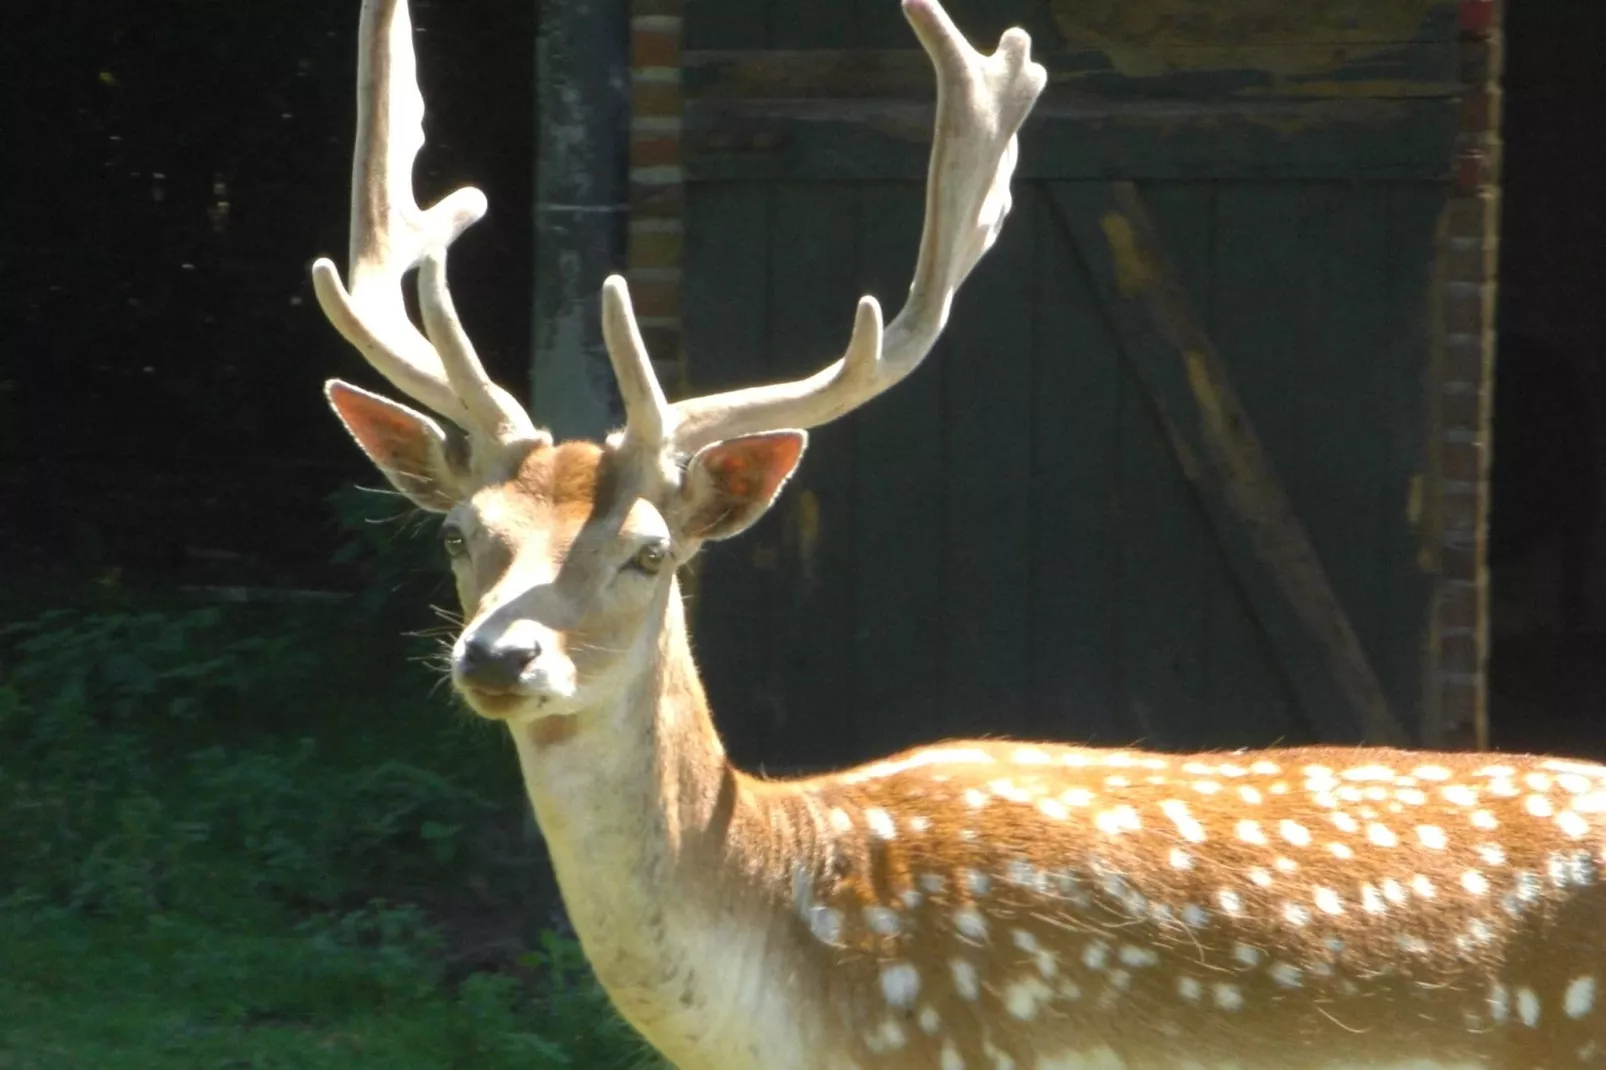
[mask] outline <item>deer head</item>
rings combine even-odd
[[[424,135],[405,0],[365,0],[360,35],[358,126],[354,159],[349,289],[332,262],[320,258],[311,269],[319,303],[333,324],[393,386],[447,422],[335,379],[327,383],[326,396],[347,430],[395,488],[424,510],[445,514],[442,535],[467,621],[452,651],[452,681],[471,707],[488,718],[530,722],[606,707],[643,676],[655,657],[666,613],[679,613],[675,574],[707,540],[735,537],[774,503],[804,454],[808,430],[852,411],[914,370],[944,327],[955,292],[996,238],[1009,210],[1017,131],[1046,83],[1023,31],[1009,30],[986,57],[967,44],[935,0],[904,0],[904,12],[936,68],[938,100],[921,245],[908,300],[887,326],[874,296],[860,300],[847,349],[838,360],[806,379],[668,402],[654,375],[622,277],[608,278],[602,290],[603,335],[624,404],[626,425],[601,443],[554,443],[510,394],[489,380],[456,314],[447,283],[447,248],[486,211],[486,199],[476,188],[461,189],[425,211],[414,203],[410,171]],[[402,285],[415,268],[423,329],[416,328],[405,311]]]

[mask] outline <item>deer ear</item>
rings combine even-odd
[[[677,528],[683,537],[707,540],[729,539],[747,529],[769,509],[800,461],[808,440],[805,431],[783,430],[734,438],[707,446],[695,453],[687,467],[681,489]]]
[[[356,442],[396,489],[425,511],[444,513],[465,498],[470,488],[467,440],[455,428],[449,433],[433,420],[409,408],[336,379],[327,381],[324,393],[334,411]]]

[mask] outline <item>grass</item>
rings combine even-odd
[[[526,815],[511,747],[502,734],[456,710],[420,657],[431,649],[392,599],[345,607],[196,607],[160,594],[98,591],[73,610],[49,609],[0,628],[0,1068],[357,1068],[644,1067],[660,1065],[610,1008],[563,923],[552,877]]]

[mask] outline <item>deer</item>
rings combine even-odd
[[[667,401],[642,341],[623,278],[608,277],[600,294],[603,339],[623,403],[624,425],[600,440],[557,441],[486,374],[451,300],[447,248],[487,210],[484,193],[466,186],[421,210],[410,172],[423,140],[423,111],[406,0],[365,0],[361,14],[348,285],[327,257],[311,266],[316,296],[328,321],[394,387],[433,416],[334,378],[324,392],[340,422],[398,493],[441,520],[441,537],[465,618],[450,653],[452,687],[476,716],[506,725],[567,911],[588,961],[616,1009],[662,1057],[685,1070],[1341,1070],[1494,1070],[1606,1065],[1606,767],[1557,757],[1322,745],[1191,753],[990,738],[943,740],[830,774],[763,778],[735,767],[722,746],[691,649],[678,575],[706,542],[737,537],[773,505],[803,458],[808,432],[864,405],[914,371],[945,327],[955,293],[998,236],[1010,210],[1019,131],[1048,80],[1022,29],[1008,29],[990,54],[975,50],[936,0],[901,0],[905,17],[934,67],[936,98],[921,237],[908,295],[889,324],[873,295],[860,299],[844,352],[811,377]],[[405,308],[403,283],[416,270],[419,326]]]

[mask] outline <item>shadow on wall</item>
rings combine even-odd
[[[1606,430],[1606,375],[1582,354],[1514,334],[1501,336],[1496,380],[1489,541],[1491,637],[1489,679],[1491,738],[1496,749],[1538,750],[1606,757],[1606,634],[1598,591],[1602,570],[1600,500]]]

